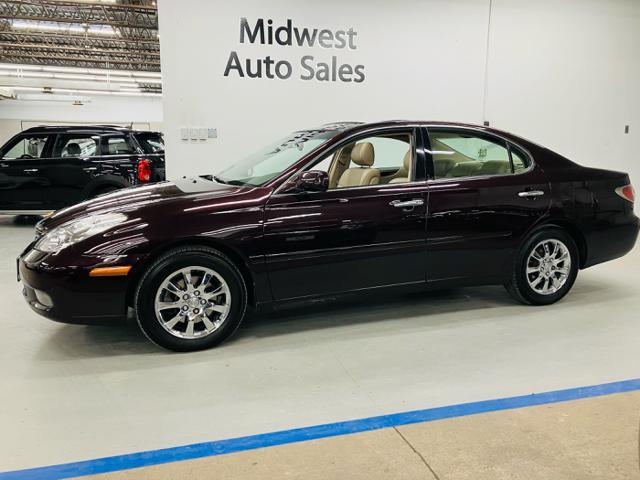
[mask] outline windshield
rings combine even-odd
[[[215,178],[220,182],[239,185],[261,186],[277,176],[307,154],[337,134],[339,130],[310,130],[297,132],[248,157],[236,164],[219,173]]]
[[[138,142],[145,153],[164,153],[164,141],[161,133],[139,133],[135,135]]]

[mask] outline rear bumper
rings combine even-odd
[[[104,261],[98,258],[84,257],[78,261],[79,265],[69,266],[55,266],[49,257],[33,250],[27,250],[18,260],[18,274],[23,286],[23,295],[28,304],[36,313],[55,321],[74,324],[95,324],[99,325],[119,323],[126,321],[126,299],[129,282],[128,277],[89,277],[89,271],[96,266],[104,266]]]
[[[587,256],[584,268],[618,258],[623,256],[633,249],[639,233],[640,227],[640,220],[637,216],[632,216],[631,220],[625,223],[614,225],[608,225],[601,230],[592,231],[589,235],[586,236]]]

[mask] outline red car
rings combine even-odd
[[[583,167],[551,151],[509,133],[486,127],[451,123],[394,121],[374,124],[340,123],[295,133],[217,174],[122,190],[61,210],[38,224],[36,238],[19,258],[19,274],[27,301],[37,313],[65,323],[93,323],[117,320],[132,308],[143,331],[155,343],[173,350],[195,350],[211,347],[229,337],[240,325],[247,305],[258,308],[340,294],[484,284],[503,284],[514,298],[526,304],[541,305],[558,301],[571,289],[579,270],[623,255],[633,248],[640,224],[633,212],[634,193],[626,173]]]

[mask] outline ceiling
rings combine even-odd
[[[160,72],[160,57],[156,1],[150,0],[94,0],[90,1],[74,0],[0,0],[0,62],[33,65],[60,66],[156,72]]]

